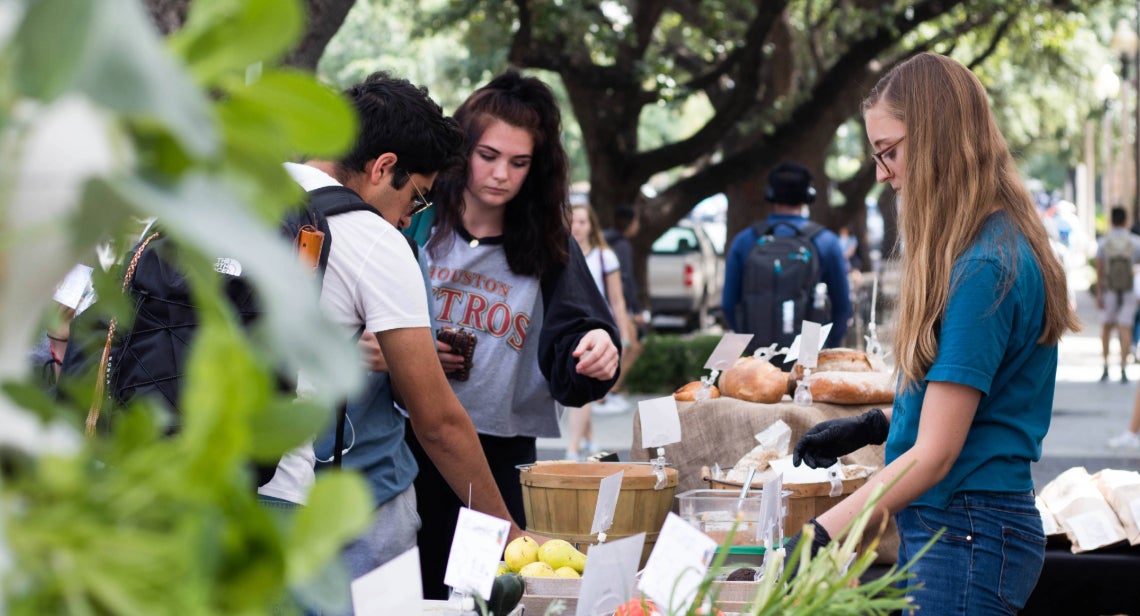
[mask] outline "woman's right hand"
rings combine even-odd
[[[812,468],[826,468],[835,464],[840,456],[848,454],[869,444],[880,444],[885,441],[889,430],[890,423],[881,409],[875,408],[857,416],[841,418],[821,422],[810,429],[798,440],[793,452],[793,465],[798,467],[802,461]]]

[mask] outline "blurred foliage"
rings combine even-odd
[[[630,392],[667,394],[687,383],[698,380],[709,373],[703,367],[720,340],[720,336],[706,335],[652,334],[643,339],[644,351],[627,376],[625,382]]]
[[[5,153],[0,211],[5,240],[0,245],[0,397],[2,480],[0,487],[0,611],[12,614],[263,614],[346,608],[348,579],[337,568],[338,549],[367,525],[372,506],[367,487],[355,473],[331,473],[320,476],[306,507],[285,518],[257,505],[252,463],[274,460],[313,435],[329,418],[323,402],[351,393],[361,380],[352,344],[319,311],[315,289],[276,232],[276,220],[303,197],[280,164],[301,154],[333,157],[353,142],[356,127],[350,105],[309,76],[278,66],[303,28],[303,9],[297,0],[195,0],[184,28],[163,44],[135,0],[16,0],[0,4],[0,150]],[[75,405],[50,399],[32,385],[33,378],[10,353],[41,335],[54,285],[77,260],[91,261],[95,244],[116,239],[115,253],[131,246],[141,219],[156,218],[180,247],[179,263],[193,283],[202,318],[183,388],[181,433],[165,438],[166,416],[146,400],[118,412],[99,437],[79,440],[90,394]],[[253,331],[242,330],[222,295],[212,265],[218,256],[235,258],[256,286],[267,310]],[[114,270],[95,275],[100,299],[89,311],[95,320],[116,318],[125,329],[132,315]],[[276,388],[276,370],[305,371],[323,385],[320,399],[299,403]]]
[[[627,201],[650,180],[661,197],[649,201],[646,231],[662,231],[702,199],[764,170],[767,157],[778,158],[791,151],[800,159],[825,161],[832,182],[847,179],[868,160],[863,131],[844,127],[858,121],[858,100],[880,73],[917,50],[927,49],[949,54],[973,66],[989,89],[1002,127],[1028,176],[1042,176],[1051,189],[1080,157],[1084,118],[1102,102],[1091,99],[1091,78],[1106,59],[1108,35],[1124,4],[1107,0],[996,0],[866,2],[789,0],[769,33],[760,39],[748,35],[761,12],[780,5],[734,0],[631,3],[576,0],[521,4],[472,0],[390,1],[360,1],[350,18],[355,30],[343,30],[329,47],[320,67],[330,76],[355,63],[386,66],[429,86],[450,110],[470,91],[512,63],[561,82],[567,124],[566,144],[574,160],[574,180],[591,180],[603,218],[616,201]],[[834,80],[836,67],[863,55],[851,67],[870,66],[867,76],[846,84]],[[754,96],[744,112],[735,106],[733,92],[747,85],[750,71],[758,75]],[[734,151],[754,147],[753,166],[729,159]],[[653,157],[659,150],[684,143],[683,155]],[[828,78],[836,87],[816,92]],[[654,218],[657,208],[668,208],[660,221]],[[685,143],[704,128],[703,139]],[[385,36],[361,35],[380,30]]]

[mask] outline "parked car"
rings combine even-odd
[[[654,327],[683,327],[687,329],[698,328],[711,323],[711,319],[719,312],[724,272],[724,231],[711,228],[716,223],[697,223],[687,220],[683,220],[663,234],[653,243],[647,264],[650,304]]]

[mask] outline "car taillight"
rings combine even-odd
[[[684,268],[683,283],[685,287],[692,287],[694,283],[693,279],[694,275],[694,267],[690,264],[686,264]]]

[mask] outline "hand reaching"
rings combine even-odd
[[[575,370],[580,374],[600,380],[607,380],[613,377],[618,367],[620,360],[620,355],[607,332],[602,329],[596,329],[588,332],[583,336],[572,355],[580,360]]]
[[[793,466],[799,466],[802,461],[812,468],[827,468],[836,463],[839,456],[845,455],[869,444],[880,444],[885,441],[889,430],[889,422],[881,409],[874,408],[858,416],[828,420],[815,425],[800,438],[793,451]]]

